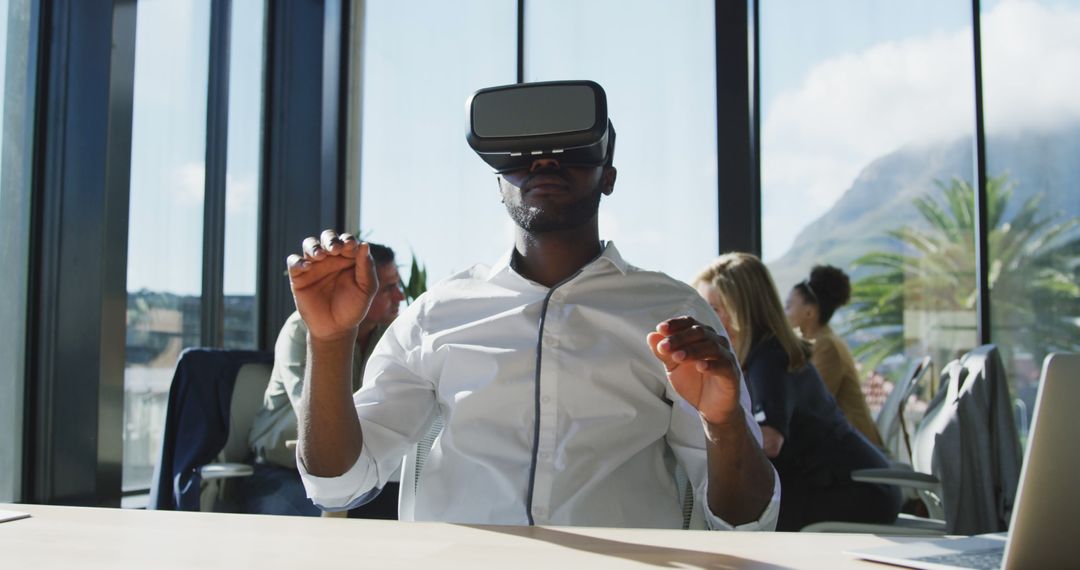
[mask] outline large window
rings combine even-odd
[[[524,61],[525,81],[592,78],[605,86],[618,139],[615,164],[620,169],[615,193],[601,204],[600,237],[613,240],[632,263],[688,279],[717,252],[717,202],[715,80],[713,5],[709,0],[674,3],[651,1],[625,2],[525,2]],[[373,1],[365,5],[363,80],[361,225],[367,239],[413,250],[428,267],[429,279],[437,280],[477,262],[491,263],[511,246],[515,228],[498,200],[496,178],[464,143],[464,101],[474,89],[515,82],[517,43],[516,2],[473,1],[462,3]]]
[[[0,305],[0,502],[10,502],[20,499],[21,487],[24,386],[25,371],[28,258],[30,239],[30,178],[33,105],[34,105],[33,68],[30,61],[32,39],[35,35],[31,28],[31,0],[0,0],[0,107],[0,253],[0,290],[5,291],[5,300]]]
[[[464,138],[466,98],[478,88],[514,82],[516,65],[516,2],[481,0],[446,2],[435,0],[371,0],[365,3],[363,58],[360,230],[364,238],[393,247],[404,262],[411,251],[427,266],[429,279],[435,281],[479,262],[492,263],[512,245],[512,233],[498,197],[496,179],[487,166],[471,152]]]
[[[760,25],[762,221],[763,253],[783,296],[817,264],[829,263],[847,271],[854,282],[853,304],[835,316],[832,324],[850,343],[873,385],[863,387],[872,396],[887,388],[884,378],[905,371],[910,361],[930,353],[937,368],[976,344],[972,134],[974,122],[973,58],[970,3],[962,0],[908,2],[840,0],[806,3],[773,0],[761,3]]]
[[[170,380],[181,349],[199,344],[206,113],[210,11],[208,2],[156,0],[139,2],[137,15],[135,76],[133,110],[128,265],[128,295],[125,390],[123,487],[127,489],[147,488],[157,459]]]
[[[1080,160],[1080,5],[1080,1],[1043,0],[1032,2],[983,2],[982,40],[987,162],[992,341],[1002,347],[1014,395],[1020,402],[1022,431],[1027,427],[1043,360],[1050,351],[1080,352]]]
[[[618,134],[614,163],[619,173],[614,193],[601,203],[600,238],[612,240],[629,262],[644,268],[662,270],[681,280],[689,280],[718,253],[716,100],[714,7],[712,0],[669,2],[661,0],[607,0],[584,3],[571,0],[533,0],[525,3],[524,80],[591,79],[601,84],[607,92],[610,118]]]
[[[202,345],[202,271],[209,258],[224,259],[223,308],[224,348],[256,348],[255,293],[259,202],[265,14],[265,0],[233,0],[229,50],[228,144],[226,161],[225,230],[224,251],[205,251],[203,238],[206,140],[211,4],[200,1],[145,0],[139,3],[137,27],[128,259],[128,302],[125,383],[124,490],[147,489],[159,453],[169,387],[179,353],[185,348]]]
[[[229,103],[224,269],[224,348],[253,349],[257,347],[257,325],[255,295],[258,252],[258,224],[262,128],[265,22],[265,0],[233,0],[230,51]]]

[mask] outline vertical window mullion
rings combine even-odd
[[[224,302],[223,281],[224,261],[226,182],[228,138],[230,41],[232,0],[213,0],[211,14],[207,97],[203,242],[203,257],[201,315],[201,344],[205,346],[222,347],[224,340],[223,326]]]
[[[524,61],[525,55],[524,51],[525,31],[525,0],[517,0],[517,34],[516,57],[516,83],[524,83]]]
[[[718,185],[718,252],[740,251],[761,255],[761,203],[758,116],[758,0],[727,1],[716,0],[715,7],[717,137]]]
[[[973,180],[975,184],[974,206],[975,210],[974,230],[976,282],[976,332],[979,345],[991,343],[989,268],[988,220],[987,197],[986,149],[983,101],[983,87],[981,41],[981,0],[972,0],[972,21],[975,124],[973,142]]]

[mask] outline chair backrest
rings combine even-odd
[[[907,372],[893,388],[882,407],[876,421],[876,425],[881,436],[886,449],[894,460],[905,463],[910,463],[912,452],[908,431],[904,419],[906,405],[911,395],[915,393],[922,381],[932,369],[932,360],[930,356],[926,356],[913,363]]]
[[[443,429],[443,418],[441,414],[434,419],[432,424],[424,436],[403,458],[401,470],[399,492],[398,519],[402,521],[415,521],[415,497],[419,487],[419,480],[431,449]]]
[[[913,469],[920,472],[937,476],[933,471],[933,458],[938,436],[956,416],[956,401],[959,388],[967,378],[967,372],[959,360],[953,360],[944,366],[940,375],[940,389],[930,402],[911,439],[911,464]]]
[[[274,355],[269,352],[204,348],[190,348],[181,352],[170,388],[161,453],[152,483],[149,508],[156,509],[198,511],[201,506],[201,467],[213,462],[220,454],[230,436],[233,397],[238,371],[248,363],[271,363]]]
[[[272,363],[246,363],[238,371],[231,399],[228,436],[220,458],[227,462],[245,462],[250,459],[251,453],[248,438],[256,415],[261,408],[263,397],[271,376]]]
[[[941,494],[936,498],[941,508],[939,518],[944,518],[948,534],[977,534],[1005,530],[1015,497],[1021,461],[1017,436],[1001,355],[994,345],[983,345],[944,367],[941,376],[942,388],[930,404],[913,440],[912,465],[914,469],[934,475],[941,482]]]

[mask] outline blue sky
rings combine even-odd
[[[141,0],[138,9],[130,206],[128,290],[145,289],[198,295],[201,285],[201,269],[206,100],[210,3],[205,1]],[[233,10],[226,210],[226,250],[224,280],[225,294],[254,294],[258,169],[260,144],[262,53],[264,9],[261,0],[233,0]]]
[[[780,10],[762,15],[763,92],[768,104],[762,120],[763,243],[766,262],[785,253],[801,229],[828,210],[869,162],[905,145],[951,141],[972,134],[974,122],[973,51],[968,3],[955,1],[938,3],[874,2],[881,12],[865,13],[867,3],[825,2],[833,12],[803,13]],[[1080,1],[1011,1],[983,3],[982,19],[984,97],[987,133],[1051,128],[1080,118],[1080,33]],[[808,56],[802,50],[822,49],[820,55]]]
[[[951,31],[970,25],[970,2],[965,0],[821,0],[765,0],[760,3],[760,45],[762,61],[761,78],[763,101],[763,113],[768,113],[771,100],[779,93],[797,89],[812,68],[823,61],[864,50],[879,44],[942,31]],[[826,27],[829,33],[821,33]]]
[[[970,45],[963,54],[964,34],[971,34],[967,1],[773,0],[761,2],[765,258],[774,258],[787,249],[796,233],[835,201],[867,160],[908,142],[962,133],[969,103]],[[437,280],[476,261],[489,263],[509,247],[512,229],[497,198],[495,178],[464,144],[464,100],[474,88],[514,81],[514,2],[370,0],[367,4],[366,52],[364,62],[361,223],[371,239],[392,245],[406,264],[413,249]],[[715,188],[724,173],[716,173],[713,99],[712,0],[661,2],[534,0],[527,4],[527,79],[593,77],[606,86],[619,139],[616,163],[620,170],[616,193],[601,206],[602,237],[613,239],[631,262],[687,279],[715,253]],[[200,287],[201,222],[209,2],[145,0],[139,3],[128,290],[146,288],[196,295]],[[226,264],[226,293],[249,294],[254,291],[254,250],[259,128],[261,4],[255,0],[236,1],[235,11]],[[1077,41],[1052,25],[1080,7],[1076,2],[984,2],[984,32],[1003,29],[1005,19],[1063,35],[1057,43],[1075,47]],[[881,83],[874,63],[912,62],[909,76],[885,73],[903,84]],[[943,119],[922,113],[915,112],[940,99]],[[1047,113],[1059,113],[1069,101],[1047,101]],[[919,89],[921,73],[943,85]],[[1001,97],[1000,115],[1009,115],[1009,97]],[[1038,54],[1040,38],[1022,34]],[[825,99],[815,95],[821,86],[830,86]],[[1075,76],[1076,71],[1056,69],[1056,75]]]

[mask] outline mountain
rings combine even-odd
[[[785,255],[768,264],[783,298],[793,285],[807,276],[811,267],[819,263],[829,263],[850,271],[853,260],[870,251],[897,251],[899,245],[884,234],[889,230],[922,222],[913,205],[914,198],[927,194],[938,194],[937,182],[944,183],[955,177],[970,181],[973,177],[973,147],[970,137],[944,143],[906,146],[873,161],[861,171],[852,185],[826,213],[803,229]],[[1006,174],[1014,187],[1010,210],[1017,208],[1031,196],[1043,193],[1042,212],[1058,212],[1061,219],[1080,216],[1080,123],[1046,132],[1020,132],[990,136],[987,142],[987,176],[994,177]],[[852,272],[853,278],[860,277],[861,271]],[[1010,219],[1012,212],[1007,211],[1004,219]]]

